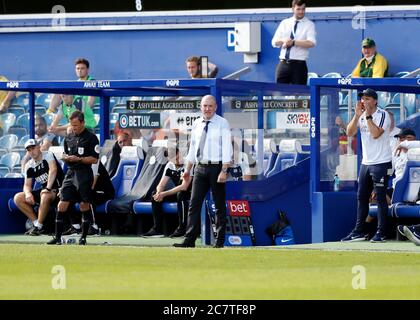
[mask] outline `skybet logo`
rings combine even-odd
[[[252,214],[251,213],[248,201],[228,201],[228,208],[230,216],[241,216],[248,217]]]
[[[287,116],[287,123],[290,124],[298,124],[304,126],[309,126],[309,113],[292,113]]]

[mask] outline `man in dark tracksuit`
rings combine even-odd
[[[92,221],[92,214],[90,207],[92,196],[93,175],[92,164],[97,163],[99,156],[99,142],[96,136],[85,128],[83,112],[78,111],[74,111],[70,117],[70,123],[73,132],[68,135],[64,142],[65,153],[62,158],[68,165],[68,169],[60,193],[60,200],[57,213],[55,235],[53,239],[48,242],[48,244],[61,244],[61,237],[63,230],[64,219],[63,218],[71,202],[80,202],[80,209],[83,221],[82,226],[82,234],[78,244],[85,245],[89,227]]]

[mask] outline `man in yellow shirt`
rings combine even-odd
[[[388,64],[386,59],[380,54],[376,50],[376,45],[374,39],[367,38],[362,41],[362,53],[364,57],[360,60],[355,68],[352,73],[352,77],[382,78],[387,76],[388,70]]]

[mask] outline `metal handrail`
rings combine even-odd
[[[247,66],[228,75],[227,75],[221,79],[224,79],[239,80],[239,77],[245,74],[250,72],[251,71],[251,67]]]

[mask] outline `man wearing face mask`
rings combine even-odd
[[[374,39],[367,38],[362,41],[362,50],[363,58],[359,60],[358,64],[352,73],[352,77],[382,78],[387,76],[388,70],[388,64],[386,59],[380,54],[376,50],[376,45]]]

